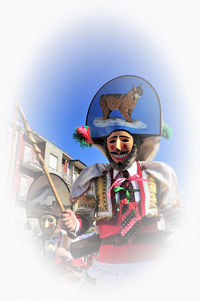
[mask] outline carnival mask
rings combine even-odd
[[[48,236],[49,237],[53,235],[57,227],[57,222],[56,218],[52,215],[48,214],[46,214],[42,215],[39,219],[39,222],[41,230],[44,236]]]
[[[133,148],[134,140],[132,135],[125,131],[114,131],[108,136],[107,141],[107,149],[110,156],[112,160],[116,163],[122,163],[122,164],[126,161],[130,154]]]

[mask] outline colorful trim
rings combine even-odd
[[[146,213],[145,208],[145,197],[144,186],[143,181],[139,182],[138,182],[140,190],[141,200],[140,202],[141,216],[144,217]],[[140,167],[140,164],[137,162],[136,161],[137,165],[137,170],[139,177],[143,178],[142,177],[142,171]]]

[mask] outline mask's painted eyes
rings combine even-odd
[[[129,139],[128,138],[124,138],[120,140],[123,142],[129,142]]]
[[[116,139],[110,139],[112,140],[108,141],[108,143],[112,143],[111,144],[116,142]]]
[[[47,221],[50,222],[54,222],[54,218],[50,217],[48,218],[42,218],[41,221],[43,224]]]

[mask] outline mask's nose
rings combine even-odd
[[[116,145],[116,149],[119,151],[121,151],[121,142],[119,137],[117,137]]]
[[[45,228],[49,228],[49,222],[47,218],[45,221],[44,227],[45,225]]]

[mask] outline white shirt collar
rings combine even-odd
[[[131,167],[126,170],[128,171],[130,176],[132,176],[136,174],[137,174],[137,164],[135,160],[134,162],[131,166]],[[113,176],[114,180],[119,171],[115,169],[113,169]]]

